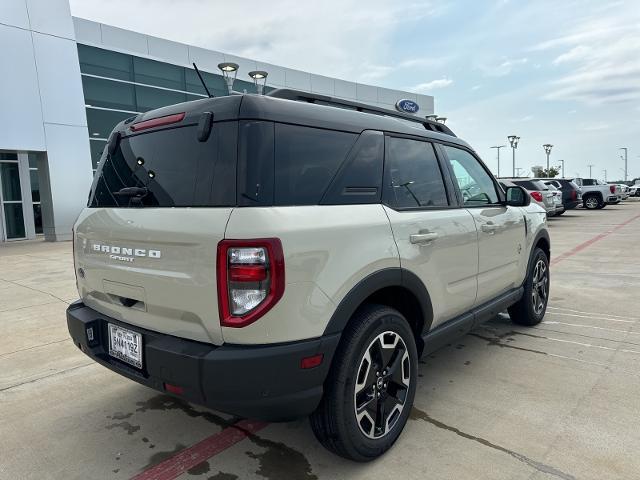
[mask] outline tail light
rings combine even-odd
[[[611,194],[614,194],[615,192],[615,185],[611,185],[609,186]]]
[[[576,190],[572,190],[571,193],[571,198],[572,200],[576,200],[577,198],[577,192]]]
[[[239,328],[253,323],[271,309],[281,298],[285,290],[284,261],[282,245],[279,239],[272,238],[268,239],[242,240],[223,240],[218,244],[217,255],[217,280],[220,321],[222,326]]]
[[[543,196],[541,192],[537,191],[532,191],[530,194],[532,198],[538,202],[543,202]]]

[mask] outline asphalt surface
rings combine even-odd
[[[398,443],[383,458],[368,464],[354,464],[327,453],[316,442],[306,420],[282,424],[266,424],[245,421],[176,400],[129,381],[90,361],[68,339],[64,310],[76,296],[70,243],[23,242],[0,246],[0,479],[85,478],[142,479],[372,479],[640,479],[640,400],[640,202],[633,200],[598,211],[575,210],[549,222],[552,241],[551,300],[544,322],[535,328],[516,327],[503,315],[421,361],[414,411]]]

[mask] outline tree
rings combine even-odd
[[[548,170],[540,166],[533,166],[532,171],[534,176],[540,178],[553,178],[557,177],[560,173],[560,169],[557,167],[550,167]]]

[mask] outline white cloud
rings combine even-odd
[[[472,92],[473,91],[476,91],[480,89],[481,87],[482,89],[482,85],[475,85],[471,87]]]
[[[587,46],[583,45],[579,45],[560,55],[553,60],[553,65],[558,65],[563,63],[572,62],[583,60],[588,57],[591,53],[591,48]]]
[[[619,103],[636,102],[640,100],[640,32],[638,25],[640,21],[640,9],[625,11],[611,9],[606,12],[580,21],[572,27],[568,27],[566,35],[537,44],[531,49],[539,51],[560,51],[553,61],[554,66],[568,68],[562,76],[551,82],[549,91],[543,98],[553,100],[574,100],[593,105],[600,105],[604,103]]]
[[[417,92],[418,93],[428,93],[433,90],[438,89],[445,88],[453,84],[453,80],[446,78],[441,78],[428,82],[419,84],[408,88],[408,90]]]
[[[300,2],[296,0],[281,0],[271,5],[261,0],[248,0],[241,2],[211,2],[199,0],[157,0],[150,2],[143,0],[111,0],[108,8],[104,8],[104,0],[70,0],[73,15],[157,36],[289,67],[356,81],[371,81],[388,75],[391,67],[382,66],[391,55],[391,38],[395,31],[441,15],[446,9],[442,2],[435,1],[390,3],[385,0],[368,0],[366,8],[357,0],[325,0],[321,2]]]
[[[483,72],[485,76],[490,77],[501,77],[506,76],[510,74],[518,67],[524,65],[528,63],[528,58],[524,57],[523,58],[509,59],[505,59],[500,63],[496,65],[481,65],[480,68]]]

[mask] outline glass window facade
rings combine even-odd
[[[194,69],[79,44],[78,51],[86,107],[93,168],[95,170],[107,138],[116,124],[137,113],[169,105],[203,98],[206,93]],[[211,94],[215,96],[227,95],[226,83],[221,75],[200,71]],[[240,92],[256,93],[256,87],[252,82],[237,79],[233,89]],[[273,89],[265,87],[265,93]]]

